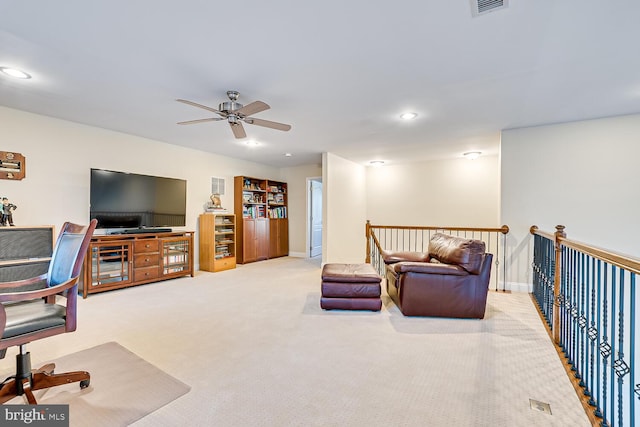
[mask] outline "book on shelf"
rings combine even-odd
[[[225,214],[229,213],[227,209],[225,208],[218,208],[209,207],[205,208],[205,210],[206,213],[219,214]]]
[[[183,255],[172,255],[165,257],[165,261],[164,264],[166,265],[178,263],[183,263],[187,262],[187,258],[186,254],[181,254]]]
[[[257,205],[255,206],[244,206],[243,209],[243,218],[265,218],[265,206],[263,205]]]
[[[287,218],[287,214],[286,209],[288,209],[284,206],[280,207],[271,207],[269,210],[269,218]]]

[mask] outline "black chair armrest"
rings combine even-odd
[[[408,273],[409,272],[425,274],[457,275],[458,276],[468,276],[469,273],[461,267],[456,265],[440,263],[410,262],[399,262],[394,265],[393,269],[396,274]]]

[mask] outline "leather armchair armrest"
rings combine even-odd
[[[418,252],[396,251],[398,252],[388,251],[382,251],[381,254],[386,265],[401,262],[429,262],[429,257],[428,253]]]
[[[455,265],[439,263],[411,262],[399,262],[394,265],[393,269],[396,274],[408,273],[409,272],[427,274],[436,274],[447,275],[466,276],[470,274],[459,266]]]

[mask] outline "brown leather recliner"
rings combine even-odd
[[[387,292],[405,316],[426,316],[468,318],[484,318],[493,255],[485,252],[485,243],[479,240],[466,239],[436,232],[430,239],[428,254],[413,252],[382,252],[386,265]]]

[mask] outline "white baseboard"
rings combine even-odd
[[[505,286],[506,289],[512,292],[516,292],[531,293],[533,290],[533,285],[528,283],[514,282],[507,282]]]
[[[307,254],[303,252],[289,252],[288,256],[293,257],[303,258],[307,258],[309,257],[308,254]]]

